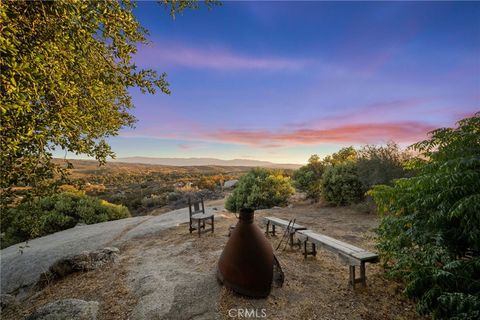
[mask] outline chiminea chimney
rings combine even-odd
[[[254,210],[248,208],[240,209],[239,220],[228,241],[220,257],[218,264],[217,277],[225,286],[230,288],[236,292],[243,295],[253,297],[265,297],[269,295],[271,289],[273,274],[273,268],[274,260],[272,246],[263,233],[253,222]]]

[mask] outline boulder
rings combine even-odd
[[[65,299],[63,300],[58,300],[40,307],[26,319],[29,320],[93,320],[97,319],[97,314],[99,306],[99,303],[95,301],[87,301],[76,299]]]
[[[225,182],[223,186],[225,190],[226,189],[229,189],[235,187],[238,182],[238,180],[229,180]]]

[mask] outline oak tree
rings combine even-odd
[[[139,68],[131,58],[137,51],[138,45],[147,43],[147,30],[143,28],[133,13],[135,3],[130,1],[82,1],[58,0],[54,1],[5,1],[0,4],[0,104],[1,173],[0,186],[3,204],[10,202],[11,187],[24,186],[35,192],[45,191],[48,184],[64,170],[52,162],[52,151],[59,148],[75,154],[84,154],[97,159],[101,164],[114,155],[106,139],[117,134],[122,127],[132,127],[135,121],[130,111],[134,107],[129,90],[137,87],[141,92],[153,94],[158,90],[166,94],[170,93],[165,73],[159,74],[155,70]],[[198,7],[197,1],[164,0],[159,3],[166,7],[172,16],[188,8]],[[217,2],[205,1],[209,7]]]

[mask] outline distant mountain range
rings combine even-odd
[[[110,160],[109,162],[137,163],[142,164],[147,164],[171,166],[207,166],[211,165],[218,166],[235,166],[258,167],[273,168],[296,169],[302,166],[299,164],[282,164],[265,161],[242,159],[224,160],[213,158],[167,158],[145,157],[126,157],[124,158],[118,158],[114,160]]]

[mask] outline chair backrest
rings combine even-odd
[[[190,216],[197,213],[205,213],[203,198],[200,198],[200,200],[192,200],[189,196],[188,200],[189,208],[189,212]]]

